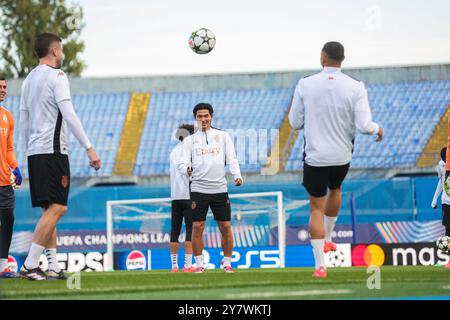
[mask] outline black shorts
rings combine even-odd
[[[193,221],[205,221],[210,206],[213,213],[215,221],[231,221],[231,208],[228,193],[207,194],[203,193],[193,192],[191,194],[191,200],[193,212]]]
[[[442,225],[446,227],[446,228],[450,228],[450,205],[444,204],[442,204],[442,210],[443,214]]]
[[[14,208],[14,202],[15,204],[14,195],[14,191],[12,186],[0,186],[0,209],[10,209]]]
[[[53,154],[42,154],[30,156],[28,158],[28,165],[30,189],[32,205],[34,207],[48,208],[51,204],[67,205],[70,185],[70,169],[68,156],[60,153],[55,153]]]
[[[192,231],[192,215],[191,200],[172,200],[171,205],[171,242],[177,243],[181,230],[183,218],[186,226],[186,241],[191,241]]]
[[[337,166],[315,167],[304,163],[303,184],[309,194],[314,197],[322,197],[327,195],[327,188],[331,189],[331,190],[339,188],[344,180],[347,174],[349,169],[350,163],[345,165]]]

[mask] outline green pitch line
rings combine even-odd
[[[1,281],[1,298],[6,299],[180,299],[228,299],[232,300],[247,299],[370,299],[409,297],[446,297],[450,299],[450,270],[445,268],[423,267],[381,267],[381,289],[368,290],[367,285],[368,274],[365,268],[347,268],[329,269],[328,279],[312,279],[312,268],[263,269],[237,270],[232,274],[226,274],[220,270],[208,270],[201,274],[187,274],[183,273],[173,274],[168,271],[142,271],[128,272],[122,271],[99,273],[81,272],[80,289],[68,290],[66,281],[30,281],[19,279],[6,279]]]

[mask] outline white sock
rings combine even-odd
[[[231,257],[224,257],[223,260],[223,267],[230,266],[231,266]]]
[[[191,268],[192,266],[192,254],[185,254],[185,257],[184,268]]]
[[[203,255],[198,255],[200,256],[195,256],[196,267],[199,268],[199,267],[203,267]]]
[[[171,254],[170,257],[171,255],[171,259],[172,269],[177,268],[178,268],[178,255],[176,254]]]
[[[8,267],[8,259],[6,259],[2,258],[1,260],[0,258],[0,272],[4,272],[2,271]]]
[[[56,271],[54,272],[58,273],[61,271],[61,268],[58,263],[56,253],[57,252],[56,248],[48,248],[44,250],[45,255],[46,255],[49,267],[49,270]]]
[[[25,268],[28,270],[34,269],[38,267],[39,265],[39,259],[45,248],[45,247],[39,245],[35,243],[32,243],[27,257],[24,263]]]
[[[327,242],[331,242],[332,233],[334,229],[336,223],[337,217],[329,217],[325,215],[324,218],[325,239]]]
[[[315,262],[315,269],[319,269],[321,267],[325,267],[324,250],[324,239],[311,239],[311,245],[312,245]]]

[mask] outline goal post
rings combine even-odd
[[[170,210],[171,204],[171,198],[150,198],[146,199],[118,200],[106,201],[106,222],[107,248],[105,266],[106,271],[114,271],[114,229],[116,224],[121,222],[132,223],[139,226],[145,233],[149,226],[153,228],[162,228],[163,220],[168,221],[171,216]],[[242,224],[250,228],[255,221],[260,221],[263,217],[268,224],[267,229],[276,225],[277,229],[277,241],[281,268],[285,268],[286,242],[286,222],[285,211],[283,205],[283,194],[280,190],[271,192],[241,193],[228,195],[231,202],[232,216],[231,225]],[[252,234],[253,239],[257,238]],[[276,217],[272,216],[276,213]]]

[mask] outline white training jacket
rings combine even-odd
[[[296,87],[289,116],[290,125],[295,129],[304,129],[305,146],[304,151],[304,161],[309,165],[318,167],[344,165],[351,161],[354,143],[355,128],[364,134],[377,134],[380,125],[373,123],[366,90],[363,83],[341,72],[341,68],[325,67],[322,71],[316,74],[300,79]]]
[[[227,186],[225,165],[228,165],[229,169],[235,180],[239,178],[243,180],[240,169],[233,142],[230,136],[227,132],[218,129],[212,128],[206,131],[198,131],[192,135],[184,139],[183,146],[183,153],[181,159],[178,164],[178,169],[180,173],[187,175],[187,168],[192,165],[193,172],[191,178],[191,192],[196,192],[210,194],[223,193],[227,192]]]
[[[440,160],[438,165],[437,168],[438,177],[439,179],[436,188],[434,196],[432,202],[432,207],[437,205],[437,201],[439,196],[442,192],[441,203],[444,204],[450,205],[450,197],[445,193],[447,192],[443,192],[443,185],[445,181],[446,165],[445,161]]]
[[[178,163],[182,156],[183,150],[183,146],[182,142],[179,142],[170,153],[170,170],[171,192],[171,200],[190,200],[190,195],[189,184],[190,180],[188,176],[179,172],[177,168]]]

